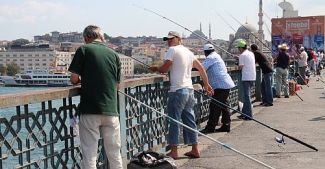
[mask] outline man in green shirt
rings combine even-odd
[[[81,169],[96,169],[96,165],[98,142],[101,133],[104,141],[104,146],[110,165],[110,169],[122,169],[122,162],[120,150],[121,149],[120,132],[119,115],[117,109],[117,90],[120,79],[120,74],[121,64],[118,55],[104,44],[104,37],[100,28],[93,25],[88,25],[83,32],[83,36],[86,44],[85,44],[78,48],[70,65],[69,70],[72,74],[70,79],[73,84],[77,84],[81,83],[80,110],[80,120],[79,125],[80,141],[82,156]]]

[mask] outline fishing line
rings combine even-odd
[[[219,144],[223,147],[241,155],[253,161],[266,167],[267,168],[271,169],[275,169],[275,168],[267,164],[252,157],[237,150],[228,145],[221,142],[209,136],[202,133],[197,130],[190,127],[168,116],[161,112],[146,104],[125,93],[120,91],[118,91],[118,92],[131,99],[151,110],[167,118],[171,121],[178,124],[191,131],[199,134],[203,136],[214,142]]]
[[[215,104],[221,107],[222,106],[226,107],[240,114],[245,116],[245,117],[250,119],[276,132],[282,135],[303,145],[316,151],[318,151],[318,149],[313,146],[310,145],[294,137],[284,133],[279,130],[274,128],[251,117],[243,113],[239,110],[232,108],[229,106],[215,99],[214,98],[207,95],[199,91],[195,90],[194,91],[196,92],[207,97],[213,101],[215,102]]]
[[[210,40],[195,32],[193,32],[193,31],[178,23],[162,15],[154,11],[147,8],[141,7],[137,5],[133,4],[133,6],[134,6],[141,9],[156,15],[175,24],[176,25],[186,30],[187,31],[188,31],[205,41],[212,44],[213,45],[220,50],[224,51],[227,54],[232,57],[233,57],[235,56],[226,50],[218,46],[217,44]]]

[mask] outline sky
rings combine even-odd
[[[129,36],[150,36],[163,37],[171,30],[177,31],[186,36],[190,36],[190,32],[165,19],[142,9],[146,8],[156,12],[163,16],[168,18],[192,31],[199,29],[201,22],[203,33],[208,34],[209,22],[211,25],[213,39],[223,39],[228,40],[229,34],[235,33],[232,28],[236,30],[247,21],[258,29],[258,4],[259,0],[114,0],[13,0],[0,0],[0,40],[12,40],[22,38],[32,40],[34,35],[42,35],[54,31],[58,31],[63,33],[70,32],[82,32],[85,27],[90,24],[94,24],[100,26],[104,32],[113,37],[120,36],[128,37]],[[299,10],[299,16],[325,15],[325,0],[286,0],[292,3],[295,10]],[[271,18],[282,17],[282,9],[276,5],[284,0],[263,0],[263,8],[264,12],[267,16],[264,17],[264,33],[267,39],[270,39],[270,34],[267,30],[271,25]],[[232,15],[236,20],[231,17]]]

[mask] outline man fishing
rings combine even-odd
[[[192,87],[191,73],[192,67],[196,68],[199,72],[203,80],[204,85],[204,89],[208,92],[209,96],[213,94],[213,89],[209,84],[207,75],[201,63],[197,60],[192,52],[181,44],[181,37],[179,33],[174,31],[169,31],[168,36],[163,38],[164,41],[167,41],[169,48],[165,56],[163,65],[159,67],[153,66],[149,68],[152,71],[157,71],[161,73],[165,73],[170,72],[170,84],[169,97],[167,105],[167,110],[168,116],[178,121],[182,120],[184,124],[194,129],[198,128],[197,127],[195,121],[195,115],[193,109],[195,103],[193,85]],[[167,139],[168,143],[171,147],[171,151],[167,155],[177,160],[178,156],[177,146],[179,142],[179,124],[173,123],[169,123],[169,130]],[[183,154],[191,158],[200,158],[200,153],[198,147],[198,134],[192,131],[184,129],[183,134],[184,139],[184,143],[192,146],[192,151]]]

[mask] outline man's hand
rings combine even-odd
[[[158,71],[158,67],[156,66],[152,66],[148,68],[149,70],[153,72],[157,72]]]
[[[208,84],[204,84],[204,89],[208,92],[206,93],[210,96],[214,95],[214,91],[212,87]]]

